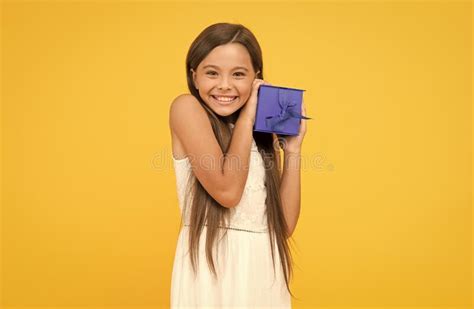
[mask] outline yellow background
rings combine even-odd
[[[116,1],[3,1],[1,19],[2,33],[2,306],[41,306],[63,308],[70,306],[149,308],[168,307],[171,272],[179,225],[179,218],[168,121],[169,104],[176,95],[187,92],[184,67],[187,49],[199,32],[212,23],[224,21],[242,23],[255,33],[263,49],[265,79],[273,84],[306,89],[305,101],[310,119],[303,149],[302,212],[294,237],[296,266],[292,287],[300,301],[293,301],[293,308],[354,307],[420,307],[472,308],[472,115],[472,6],[470,2],[304,2],[175,3]]]

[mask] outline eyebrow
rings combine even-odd
[[[237,66],[233,68],[236,69],[242,69],[246,71],[250,71],[245,67],[241,66]],[[209,67],[213,67],[217,69],[220,69],[217,66],[213,65],[205,65],[203,68],[203,69]]]

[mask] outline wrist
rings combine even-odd
[[[299,148],[284,148],[283,151],[285,155],[296,154],[300,155],[301,153],[301,147],[297,147]]]
[[[255,121],[255,117],[250,117],[252,116],[245,114],[247,113],[242,113],[241,115],[240,113],[239,119],[237,119],[248,124],[252,126],[253,127]]]
[[[291,151],[285,151],[284,154],[284,158],[288,159],[289,158],[296,158],[301,159],[302,155],[301,152]]]

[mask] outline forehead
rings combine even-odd
[[[203,60],[199,65],[201,67],[208,65],[213,65],[218,67],[222,69],[231,69],[237,66],[242,66],[246,67],[251,71],[251,59],[250,55],[247,50],[244,46],[238,43],[231,43],[229,44],[221,45],[214,48]]]

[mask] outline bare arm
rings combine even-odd
[[[196,177],[210,195],[220,204],[225,207],[231,208],[237,205],[242,196],[247,178],[250,159],[250,152],[252,141],[252,135],[253,119],[249,117],[240,117],[236,122],[228,151],[225,157],[214,134],[207,114],[196,98],[188,94],[179,96],[171,103],[170,114],[170,128],[179,139],[186,153]]]
[[[292,235],[296,227],[300,215],[301,183],[301,174],[300,170],[301,164],[301,153],[297,152],[284,152],[284,164],[281,184],[280,189],[280,193],[286,221],[289,229],[289,235]]]
[[[301,151],[284,151],[284,160],[283,169],[281,166],[281,159],[280,157],[281,149],[276,142],[277,136],[274,134],[274,141],[276,158],[276,162],[281,178],[280,193],[285,220],[289,229],[289,236],[292,235],[296,227],[300,213],[301,185],[301,174],[300,170],[301,164]]]

